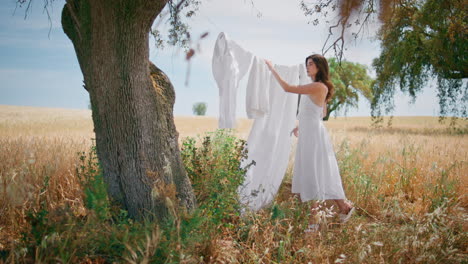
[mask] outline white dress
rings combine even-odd
[[[342,183],[336,159],[330,139],[322,120],[323,108],[315,104],[308,95],[303,95],[300,103],[298,116],[299,122],[299,132],[292,184],[292,193],[299,193],[302,201],[336,199],[345,199]]]

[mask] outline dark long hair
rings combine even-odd
[[[330,80],[329,70],[329,66],[327,61],[326,58],[321,55],[317,54],[315,54],[308,56],[305,60],[306,68],[307,66],[307,62],[310,58],[316,66],[318,70],[314,81],[324,83],[328,88],[328,92],[325,101],[328,103],[331,99],[334,93],[334,87],[331,81]]]

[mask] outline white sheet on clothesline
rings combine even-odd
[[[270,86],[270,110],[269,114],[263,117],[255,119],[252,129],[247,142],[248,151],[248,159],[241,165],[245,166],[253,160],[257,163],[247,171],[244,187],[240,190],[241,201],[253,210],[257,210],[270,203],[276,194],[286,171],[288,164],[292,138],[290,132],[294,127],[297,98],[297,94],[285,93],[276,80],[271,75]],[[298,85],[298,66],[286,67],[288,66],[276,66],[277,71],[283,78],[287,82],[294,85]]]
[[[255,119],[247,141],[248,153],[248,159],[242,163],[243,167],[255,160],[255,166],[251,166],[247,172],[244,185],[239,190],[241,202],[247,205],[253,210],[258,210],[271,202],[278,190],[287,169],[292,140],[291,131],[295,125],[297,101],[297,94],[287,93],[283,90],[266,67],[264,60],[255,56],[249,74],[246,95],[246,108],[248,117]],[[220,97],[220,107],[219,128],[235,128],[235,117],[236,95],[240,79],[244,76],[250,67],[251,53],[242,49],[237,43],[228,39],[224,33],[220,33],[216,42],[213,57],[213,73],[218,86]],[[310,82],[306,74],[304,65],[302,64],[291,66],[276,65],[275,67],[284,80],[292,85],[303,84]]]

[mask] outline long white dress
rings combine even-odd
[[[303,95],[300,103],[298,116],[299,122],[299,133],[297,146],[292,184],[292,193],[299,193],[302,201],[336,199],[345,199],[342,183],[337,162],[329,136],[322,120],[323,108],[315,104],[308,95]]]

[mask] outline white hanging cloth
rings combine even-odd
[[[219,106],[219,128],[235,128],[236,99],[238,86],[239,82],[248,71],[252,58],[252,54],[244,50],[236,43],[228,39],[222,31],[218,36],[214,49],[212,60],[212,72],[218,86],[220,99]]]
[[[250,167],[246,174],[245,183],[240,189],[241,203],[248,205],[251,210],[258,210],[267,205],[273,200],[280,186],[288,166],[290,150],[292,142],[292,137],[290,133],[295,126],[297,99],[298,94],[286,93],[270,73],[269,78],[264,82],[268,88],[269,104],[268,108],[269,110],[268,115],[255,119],[248,139],[247,146],[249,150],[248,159],[240,166],[245,166],[255,160],[256,166]],[[286,82],[292,85],[301,85],[309,83],[310,79],[307,75],[304,65],[300,64],[299,66],[274,66]],[[260,61],[265,65],[264,60]]]
[[[270,76],[270,72],[265,63],[263,59],[258,58],[255,56],[252,64],[247,85],[246,90],[246,111],[248,119],[254,119],[262,117],[268,114],[270,108],[269,104]]]
[[[242,203],[248,205],[251,210],[258,210],[267,205],[272,201],[278,190],[287,169],[292,139],[290,133],[294,126],[296,116],[297,94],[285,92],[267,68],[263,59],[255,57],[249,75],[246,94],[246,108],[248,117],[255,119],[247,141],[248,153],[248,159],[240,166],[245,166],[255,160],[255,165],[250,167],[246,174],[245,183],[239,189],[239,194]],[[219,89],[220,97],[220,107],[219,128],[231,128],[235,126],[235,115],[236,95],[240,79],[245,75],[249,68],[252,55],[243,49],[233,41],[227,39],[225,33],[220,33],[216,42],[213,57],[213,73]],[[279,65],[275,67],[286,82],[293,85],[304,84],[311,81],[306,75],[304,64],[292,66],[283,66]]]
[[[287,169],[292,139],[290,132],[294,127],[297,98],[297,94],[285,93],[271,74],[269,91],[270,109],[268,115],[255,119],[254,123],[247,142],[248,151],[248,159],[240,166],[245,166],[255,160],[255,166],[251,166],[247,172],[244,185],[240,189],[241,202],[247,205],[253,210],[258,210],[272,201],[278,190]],[[298,66],[286,67],[288,66],[275,66],[278,72],[283,78],[287,82],[294,85],[298,85]]]

